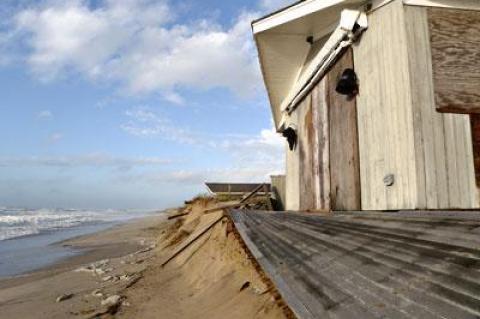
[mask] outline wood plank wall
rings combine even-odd
[[[292,195],[299,201],[287,202],[288,209],[299,209],[303,211],[360,210],[360,185],[356,106],[355,99],[350,99],[335,92],[337,81],[345,68],[353,68],[353,51],[348,50],[326,76],[306,97],[297,108],[291,120],[297,129],[298,137],[298,148],[290,154],[287,161],[293,161],[287,165],[287,177],[288,189],[298,195]],[[294,174],[296,174],[298,169],[298,191]]]
[[[330,170],[328,165],[329,161],[328,117],[328,111],[326,105],[326,81],[322,80],[303,101],[296,111],[298,118],[298,137],[299,141],[298,145],[300,174],[300,210],[311,211],[321,211],[330,209]]]
[[[414,114],[416,165],[417,170],[418,202],[416,207],[429,209],[450,208],[471,208],[478,207],[477,190],[475,184],[475,175],[469,115],[446,114],[438,113],[435,107],[440,101],[434,94],[436,82],[433,75],[436,63],[432,63],[432,52],[438,49],[435,44],[430,42],[431,36],[429,30],[430,8],[405,6],[404,10],[405,16],[406,36],[409,60],[412,106]],[[456,86],[454,80],[450,78],[450,87]],[[443,47],[442,52],[448,52],[448,47]],[[433,54],[433,60],[437,59]]]
[[[299,169],[300,171],[299,152],[297,151],[290,151],[287,144],[286,148],[286,199],[285,210],[300,210],[300,178]],[[291,116],[290,120],[293,124],[297,125],[297,114],[294,112]]]
[[[404,22],[402,1],[395,1],[369,14],[369,27],[360,40],[354,47],[355,69],[359,78],[360,91],[357,97],[357,105],[359,140],[361,192],[362,210],[413,209],[417,208],[417,188],[414,143],[413,116],[411,105],[411,94],[409,85],[408,62],[404,31],[402,27]],[[387,187],[384,182],[384,178],[391,174],[394,178],[394,185]]]
[[[297,148],[293,151],[287,150],[286,189],[286,210],[319,211],[325,211],[330,209],[330,188],[329,145],[328,110],[326,106],[326,81],[322,80],[306,97],[292,114],[290,120],[290,124],[293,124],[297,130],[298,138]]]
[[[452,114],[441,114],[435,111],[435,101],[432,81],[431,52],[426,8],[403,6],[402,0],[397,0],[369,14],[369,28],[354,47],[355,68],[360,82],[360,93],[357,97],[362,205],[363,210],[478,208],[478,199],[473,166],[473,155],[470,124],[468,116]],[[393,174],[395,179],[393,186],[389,187],[384,184],[383,178],[389,174]]]
[[[315,158],[315,153],[318,148],[316,146],[317,143],[316,132],[314,124],[311,93],[301,104],[297,109],[298,117],[298,147],[300,171],[300,210],[313,210],[316,206],[316,197],[317,195],[315,183],[318,179],[316,175],[315,166],[318,162]]]
[[[313,90],[311,94],[314,114],[314,127],[316,131],[315,135],[317,139],[315,146],[318,150],[315,154],[317,163],[314,172],[318,177],[318,181],[315,186],[317,189],[316,193],[318,194],[316,204],[316,210],[329,211],[331,208],[330,159],[330,145],[329,116],[327,94],[328,84],[327,79],[323,79]]]
[[[430,34],[433,68],[434,88],[437,110],[441,112],[462,113],[480,113],[480,52],[479,48],[480,38],[480,11],[474,11],[440,8],[421,8],[428,14],[428,26]]]
[[[369,28],[353,48],[355,70],[359,78],[360,90],[356,103],[358,131],[360,200],[362,210],[449,209],[467,209],[480,207],[475,175],[470,120],[468,115],[437,113],[434,89],[432,59],[430,9],[419,7],[404,6],[401,0],[397,0],[369,14]],[[327,106],[338,103],[330,92],[334,76],[332,72],[330,85],[328,76],[318,84],[292,115],[291,120],[298,129],[298,147],[296,151],[287,153],[286,210],[327,210],[338,201],[337,185],[340,181],[335,173],[339,168],[333,157],[341,158],[344,153],[336,148],[347,135],[345,129],[340,127],[337,132],[331,126],[331,122],[342,124],[341,117],[353,112],[354,108],[347,109],[347,113],[333,111]],[[384,180],[389,174],[394,176],[394,184],[388,187]]]

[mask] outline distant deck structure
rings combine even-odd
[[[223,197],[229,197],[234,198],[243,196],[252,192],[256,189],[262,186],[266,187],[266,188],[269,193],[271,190],[271,185],[268,183],[220,183],[206,182],[205,184],[209,192],[213,195]],[[264,187],[257,193],[265,196]]]

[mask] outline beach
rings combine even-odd
[[[211,204],[199,202],[182,208],[170,210],[164,213],[139,219],[114,226],[106,230],[69,239],[56,244],[83,252],[66,258],[43,269],[23,275],[0,279],[0,318],[215,318],[252,318],[288,318],[288,312],[273,288],[262,275],[228,224],[221,211],[211,214],[202,213]],[[202,229],[215,221],[220,221],[162,267],[163,262],[184,244],[189,242]],[[166,215],[173,216],[184,211],[188,212],[186,216],[167,220]]]

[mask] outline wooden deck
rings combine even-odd
[[[297,213],[232,210],[228,212],[247,246],[298,318],[480,318],[480,212],[441,213],[435,212],[359,213],[338,213],[329,217]]]

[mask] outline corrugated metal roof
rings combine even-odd
[[[211,183],[207,182],[205,184],[210,191],[214,193],[249,193],[256,189],[258,187],[264,183]],[[265,184],[268,190],[270,191],[270,184]],[[262,192],[263,190],[259,191]]]
[[[296,315],[301,318],[480,318],[480,212],[460,212],[456,213],[436,212],[360,213],[337,213],[331,216],[322,216],[297,213],[267,212],[232,210],[230,215],[246,244]]]

